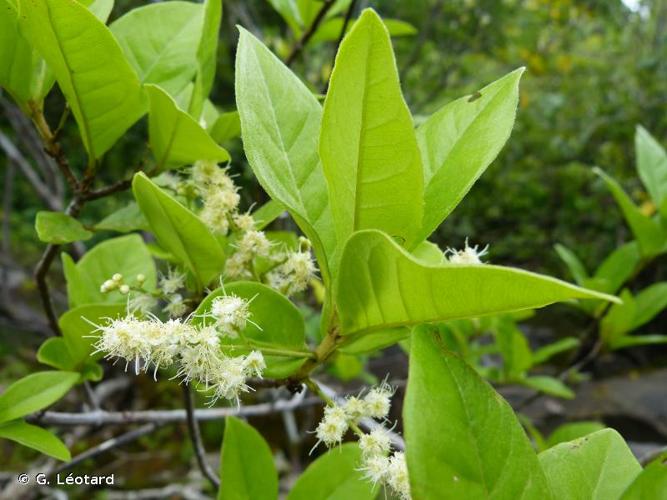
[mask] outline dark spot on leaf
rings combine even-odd
[[[481,92],[477,91],[469,97],[467,102],[473,102],[477,100],[482,97],[482,96]]]

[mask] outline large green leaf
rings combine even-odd
[[[79,379],[79,373],[61,371],[45,371],[31,374],[11,384],[0,396],[0,423],[19,418],[49,406],[64,396]]]
[[[202,113],[205,100],[208,96],[213,85],[217,63],[217,50],[220,24],[222,17],[222,0],[204,0],[204,10],[203,25],[200,38],[197,45],[196,57],[197,71],[190,103],[188,110],[191,115],[198,119]]]
[[[309,353],[306,349],[305,340],[305,326],[303,318],[298,309],[284,296],[272,289],[260,283],[254,282],[232,282],[210,293],[202,302],[195,312],[193,320],[194,324],[205,324],[211,320],[204,317],[210,310],[213,300],[217,297],[232,294],[248,300],[252,323],[248,323],[237,342],[230,342],[230,345],[243,345],[243,340],[250,340],[255,347],[277,348],[295,352],[303,352],[303,356],[286,357],[265,355],[267,366],[265,373],[268,377],[283,378],[293,373],[305,360]]]
[[[158,85],[174,96],[185,87],[195,74],[196,70],[195,57],[202,30],[203,8],[201,4],[178,1],[168,1],[142,6],[132,10],[111,24],[110,28],[121,46],[128,60],[137,72],[141,83],[150,83]]]
[[[663,454],[663,456],[652,462],[639,474],[622,495],[621,500],[667,500],[667,455]]]
[[[478,93],[464,97],[446,105],[432,116],[418,128],[417,134],[424,164],[425,206],[421,239],[426,238],[454,209],[476,181],[498,154],[509,137],[515,120],[519,91],[519,81],[525,68],[520,68],[482,89]]]
[[[324,108],[319,148],[325,175],[328,183],[330,199],[338,240],[343,242],[356,230],[373,228],[382,230],[412,247],[417,243],[423,215],[424,184],[420,154],[410,113],[401,93],[396,65],[389,35],[379,16],[368,8],[344,40],[337,55]]]
[[[91,158],[98,158],[110,148],[116,141],[145,111],[140,84],[136,74],[125,58],[120,47],[107,27],[82,5],[73,0],[20,0],[21,14],[20,23],[23,34],[40,53],[54,73],[59,85],[67,100],[79,127],[83,142]]]
[[[77,220],[61,212],[39,211],[36,216],[35,228],[40,241],[57,244],[61,244],[90,239],[93,234],[89,231]]]
[[[637,170],[642,181],[656,206],[660,208],[667,197],[667,153],[663,147],[650,134],[646,129],[639,125],[636,130],[635,141],[635,145],[637,160]]]
[[[548,277],[517,269],[490,265],[461,265],[453,264],[429,265],[413,257],[381,231],[368,230],[355,233],[349,240],[343,251],[337,293],[337,301],[344,334],[401,326],[536,308],[569,299],[592,298],[617,301],[614,297],[588,290]]]
[[[226,417],[221,456],[220,473],[221,485],[217,495],[218,500],[241,500],[250,499],[265,500],[278,499],[278,478],[270,448],[261,435],[250,425],[234,417]]]
[[[216,238],[202,221],[193,213],[157,186],[142,172],[134,176],[132,187],[135,198],[148,222],[160,245],[170,252],[183,263],[186,268],[190,270],[197,279],[201,287],[205,286],[222,273],[224,264],[224,256],[221,246]]]
[[[555,429],[549,436],[545,444],[549,448],[559,444],[577,439],[606,428],[603,424],[593,421],[578,421],[564,424]]]
[[[336,240],[331,211],[329,205],[326,183],[317,151],[318,137],[322,112],[321,107],[310,91],[290,70],[250,33],[241,28],[236,64],[236,98],[241,121],[243,142],[247,158],[261,184],[271,197],[284,205],[291,213],[302,229],[314,244],[323,277],[328,282],[328,267],[333,265]]]
[[[21,420],[15,420],[4,424],[0,424],[0,438],[9,439],[16,442],[62,461],[71,461],[71,455],[64,443],[51,433],[41,428],[27,423]]]
[[[352,443],[348,443],[327,452],[312,463],[299,478],[288,495],[286,500],[372,500],[378,496],[370,481],[364,479],[363,474],[359,469],[361,465],[361,453],[358,446]]]
[[[642,255],[646,257],[652,257],[664,251],[667,243],[667,235],[657,220],[643,214],[626,193],[617,181],[596,167],[593,171],[602,178],[618,204],[640,247]]]
[[[156,159],[156,169],[174,168],[200,160],[209,160],[217,162],[226,162],[230,160],[228,152],[217,144],[201,126],[187,113],[179,108],[173,98],[158,86],[152,85],[145,85],[149,100],[149,135],[151,148]]]
[[[540,468],[535,452],[510,406],[457,355],[443,348],[440,337],[428,327],[414,334],[411,343],[408,384],[403,411],[407,461],[413,498],[444,499],[487,499],[550,498],[545,478]]]
[[[560,444],[540,453],[539,459],[555,498],[573,500],[606,500],[618,498],[641,471],[641,467],[621,436],[614,429],[605,429],[575,440]]]
[[[93,303],[126,303],[128,297],[117,292],[102,293],[100,288],[103,283],[117,273],[121,274],[128,283],[135,284],[137,275],[142,274],[146,277],[143,286],[145,290],[150,291],[156,289],[157,275],[154,262],[140,235],[134,234],[125,236],[110,239],[98,244],[85,254],[78,263],[74,263],[69,255],[62,253],[63,267],[67,283],[67,290],[70,307]]]

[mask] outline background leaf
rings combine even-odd
[[[36,231],[40,240],[47,243],[61,244],[90,239],[93,234],[89,231],[77,220],[61,212],[39,211],[36,216],[35,225]]]
[[[444,349],[435,333],[424,326],[424,330],[413,335],[411,343],[408,384],[403,411],[407,459],[413,498],[446,499],[509,498],[550,498],[545,479],[531,445],[511,407],[458,356]]]
[[[343,242],[356,230],[372,228],[382,230],[411,246],[415,246],[422,219],[424,187],[421,161],[410,113],[401,93],[396,65],[390,39],[384,24],[374,11],[367,9],[341,44],[330,80],[330,86],[325,100],[319,149],[329,189],[329,194],[338,240]]]
[[[73,0],[20,0],[22,16],[20,22],[23,34],[40,53],[52,70],[77,122],[83,142],[91,158],[98,158],[109,149],[124,132],[145,112],[139,81],[136,74],[125,58],[118,44],[107,27],[82,5]]]
[[[59,440],[56,436],[42,428],[32,425],[20,420],[0,424],[0,438],[9,439],[23,445],[31,448],[62,461],[66,462],[71,460],[71,454],[63,442]]]
[[[227,417],[225,421],[225,429],[222,447],[220,471],[221,485],[217,495],[218,500],[234,500],[255,499],[268,500],[278,498],[278,478],[270,448],[261,435],[250,425],[234,417]]]
[[[199,118],[201,114],[205,99],[209,94],[213,85],[217,63],[217,50],[219,34],[219,28],[222,17],[222,0],[204,0],[204,10],[203,25],[199,42],[197,47],[196,56],[197,70],[190,105],[187,109],[193,117]]]
[[[546,442],[547,447],[552,447],[558,444],[574,440],[585,436],[606,428],[606,426],[598,422],[592,421],[581,421],[564,424],[555,429],[549,436]]]
[[[663,500],[667,499],[667,456],[663,456],[649,464],[635,479],[621,496],[621,500]]]
[[[660,208],[667,197],[667,153],[660,143],[653,138],[648,131],[638,124],[636,131],[635,138],[635,147],[637,159],[637,170],[642,181],[656,206]]]
[[[548,277],[517,269],[488,265],[461,265],[445,264],[438,266],[427,265],[415,259],[384,234],[378,231],[367,230],[356,233],[349,240],[343,252],[337,294],[337,300],[343,333],[348,334],[361,331],[500,313],[541,307],[555,302],[578,298],[595,298],[609,300],[613,298]]]
[[[605,429],[567,443],[561,443],[539,454],[539,459],[555,498],[573,500],[607,500],[619,497],[641,471],[641,467],[621,436],[614,429]]]

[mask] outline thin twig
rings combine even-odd
[[[325,0],[313,21],[306,31],[302,35],[292,48],[292,49],[286,59],[285,63],[287,66],[291,66],[315,33],[323,20],[324,20],[327,13],[334,4],[336,0]]]
[[[155,410],[116,412],[101,410],[82,413],[77,411],[73,413],[48,411],[34,414],[28,417],[28,421],[44,425],[74,426],[81,425],[97,426],[102,425],[159,422],[165,423],[186,421],[187,417],[185,410]],[[246,417],[267,415],[283,411],[317,405],[322,401],[316,397],[304,397],[303,391],[290,399],[239,407],[211,408],[194,409],[195,420],[202,421],[220,420],[230,416]]]
[[[84,201],[90,201],[94,200],[114,194],[129,189],[132,184],[132,179],[124,179],[122,180],[103,187],[96,190],[91,190],[84,195],[82,197]]]
[[[188,431],[199,467],[204,475],[213,485],[217,490],[220,485],[220,480],[207,462],[205,455],[205,450],[200,431],[197,419],[195,418],[194,399],[189,384],[185,383],[182,386],[186,411]]]

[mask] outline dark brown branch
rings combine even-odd
[[[125,190],[129,189],[132,183],[132,179],[126,179],[119,181],[103,187],[96,190],[91,190],[82,197],[86,201],[90,201],[105,197]]]
[[[311,24],[295,44],[286,59],[285,63],[287,66],[291,66],[315,33],[328,12],[335,2],[335,0],[325,0],[325,1]]]
[[[217,490],[220,485],[220,479],[211,468],[206,459],[204,445],[202,440],[198,423],[195,417],[194,400],[189,384],[185,383],[182,386],[187,419],[188,430],[199,468],[207,479],[211,482]]]

